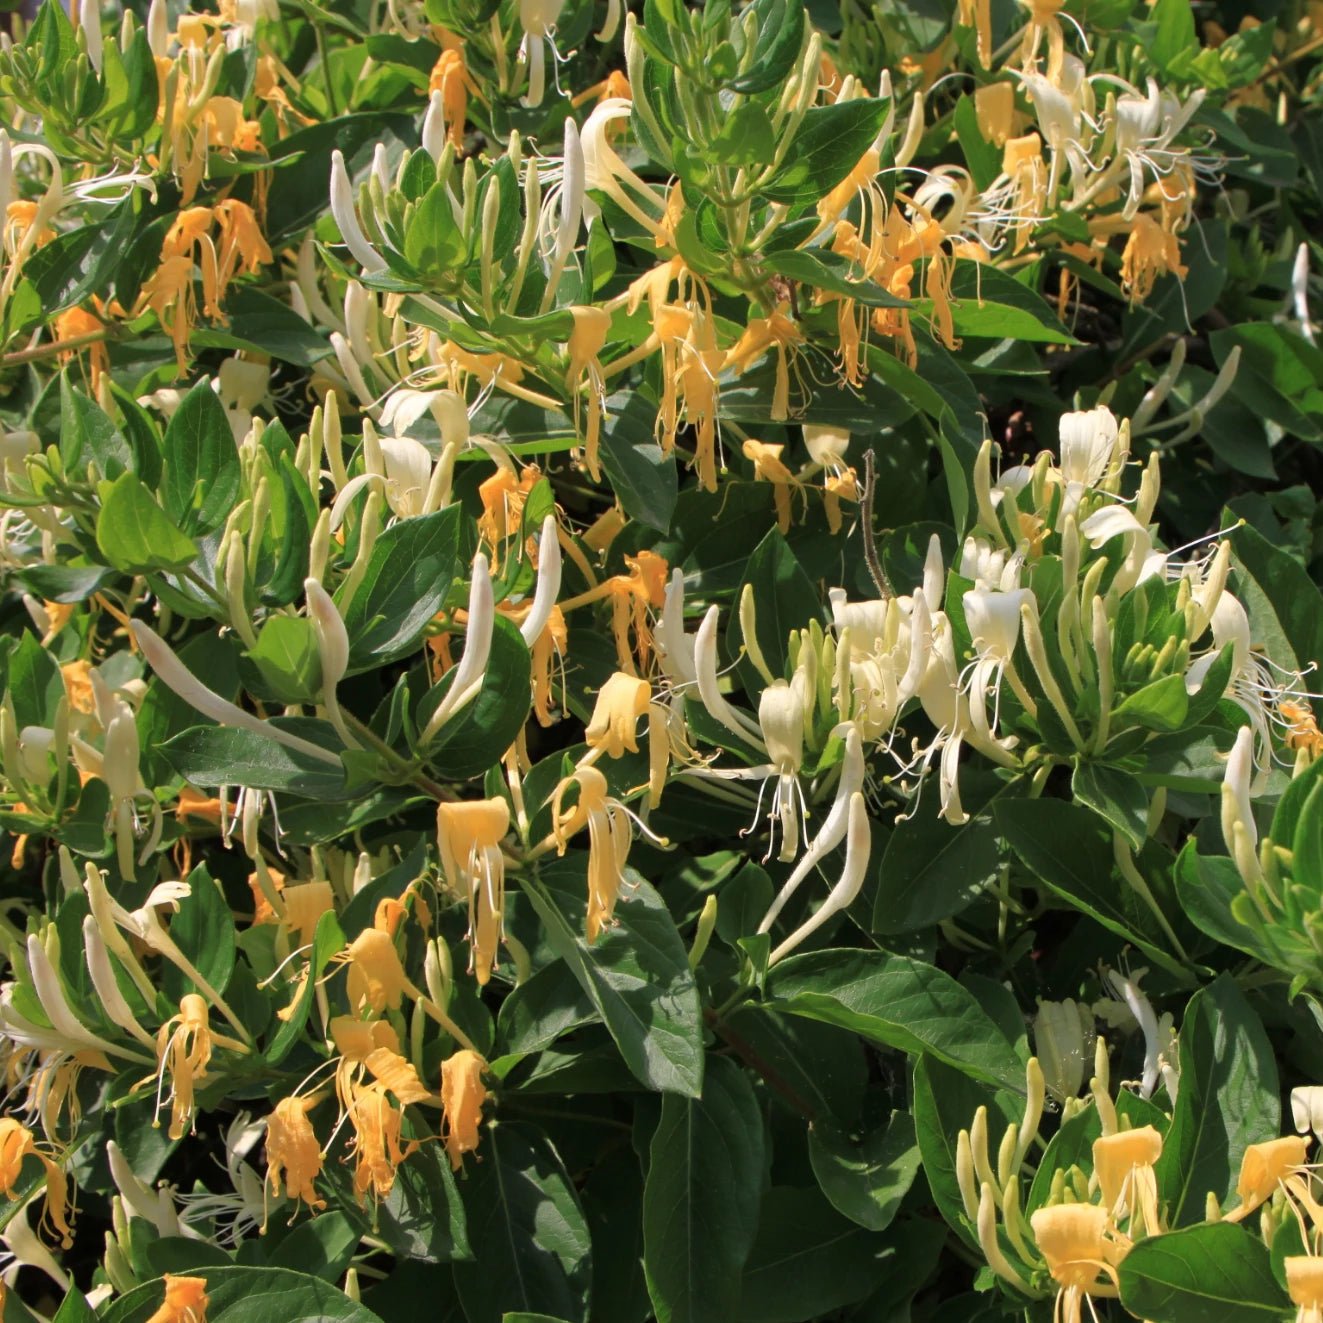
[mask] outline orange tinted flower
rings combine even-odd
[[[32,1132],[12,1117],[1,1117],[0,1122],[0,1189],[11,1202],[21,1197],[16,1189],[25,1157],[31,1156],[37,1159],[46,1170],[45,1218],[59,1235],[63,1246],[68,1249],[72,1244],[69,1222],[68,1179],[62,1167],[37,1146]]]
[[[191,1277],[166,1274],[163,1279],[165,1291],[163,1303],[146,1321],[146,1323],[206,1323],[206,1312],[209,1301],[206,1291],[206,1279],[199,1277]]]
[[[282,1179],[287,1196],[314,1211],[326,1207],[326,1202],[316,1194],[315,1180],[322,1170],[323,1159],[320,1146],[308,1116],[309,1112],[319,1100],[314,1094],[301,1097],[285,1097],[277,1103],[267,1122],[266,1151],[268,1164],[267,1183],[271,1194],[278,1199],[281,1195]]]
[[[482,1108],[489,1095],[481,1080],[487,1064],[478,1053],[464,1048],[443,1061],[441,1069],[441,1096],[445,1122],[445,1145],[453,1169],[458,1170],[463,1166],[463,1155],[475,1151],[479,1145],[479,1129],[482,1119]]]

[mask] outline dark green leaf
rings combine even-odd
[[[792,205],[816,202],[846,177],[860,160],[881,129],[889,108],[889,102],[872,98],[857,100],[812,108],[806,113],[782,166],[772,182],[762,188],[762,194],[770,200]]]
[[[828,1123],[817,1123],[809,1130],[809,1153],[815,1175],[824,1194],[839,1212],[870,1231],[884,1231],[892,1222],[919,1169],[921,1161],[912,1117],[903,1110],[893,1113],[888,1123],[857,1139]]]
[[[178,774],[198,786],[242,785],[256,789],[290,792],[306,797],[340,798],[345,792],[345,780],[342,768],[249,730],[215,726],[199,726],[182,732],[159,749]],[[339,746],[339,738],[329,724],[310,718],[281,718],[274,724],[331,751]]]
[[[658,1323],[727,1323],[738,1314],[742,1271],[753,1245],[757,1228],[764,1153],[763,1118],[747,1074],[731,1060],[716,1055],[707,1063],[701,1100],[670,1093],[663,1096],[660,1121],[652,1138],[643,1205],[643,1224],[646,1276]]]
[[[166,513],[188,533],[206,533],[224,524],[239,496],[242,474],[234,436],[226,413],[208,380],[203,380],[185,395],[168,424],[164,442],[166,465],[161,497]]]

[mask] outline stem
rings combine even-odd
[[[332,119],[339,116],[339,108],[333,85],[327,40],[323,26],[314,20],[313,25],[319,57],[322,67],[328,106]]]
[[[0,356],[0,367],[9,367],[44,359],[66,352],[72,352],[90,345],[105,341],[109,338],[109,328],[104,328],[100,330],[62,340],[55,341]]]

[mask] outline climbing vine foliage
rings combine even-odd
[[[1320,733],[1323,363],[1314,320],[1323,227],[1323,8],[1314,0],[752,0],[216,0],[48,0],[0,14],[0,1288],[4,1320],[209,1323],[309,1317],[356,1323],[783,1323],[1323,1320],[1323,1202],[1312,1147],[1323,1126],[1323,737]]]

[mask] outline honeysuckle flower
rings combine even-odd
[[[1225,844],[1247,886],[1253,891],[1264,881],[1258,851],[1258,832],[1253,813],[1251,794],[1251,783],[1254,773],[1254,737],[1252,727],[1246,726],[1239,730],[1228,758],[1221,790],[1221,827]]]
[[[434,161],[439,161],[440,154],[436,140],[438,129],[457,154],[463,149],[469,95],[479,92],[467,68],[462,42],[446,34],[443,48],[429,75],[429,104],[424,126],[424,148]]]
[[[19,1196],[15,1188],[20,1178],[24,1159],[29,1156],[37,1158],[46,1172],[43,1223],[48,1224],[59,1235],[62,1246],[67,1249],[73,1244],[69,1220],[68,1178],[62,1165],[37,1143],[31,1131],[14,1118],[0,1116],[0,1191],[13,1203]]]
[[[554,43],[554,30],[565,0],[519,0],[519,19],[524,35],[520,48],[521,57],[528,63],[528,89],[521,102],[530,108],[542,105],[545,89],[545,48],[549,48],[553,59],[558,59]]]
[[[1030,589],[995,591],[976,587],[964,593],[962,601],[977,657],[968,669],[967,692],[970,697],[969,711],[973,727],[984,740],[991,740],[999,722],[1000,692],[1003,678],[1010,684],[1026,710],[1032,711],[1033,703],[1016,675],[1013,660],[1021,629],[1021,607],[1025,602],[1034,600]],[[993,710],[989,721],[987,698],[989,691],[993,696]]]
[[[1059,1285],[1056,1312],[1062,1323],[1082,1323],[1084,1302],[1088,1297],[1115,1298],[1118,1293],[1116,1265],[1125,1254],[1128,1244],[1113,1230],[1107,1208],[1090,1204],[1061,1204],[1036,1210],[1029,1218],[1033,1236],[1052,1277]]]
[[[1284,1256],[1283,1263],[1287,1288],[1291,1301],[1299,1307],[1296,1317],[1296,1323],[1323,1323],[1323,1258],[1314,1255]]]
[[[768,958],[769,966],[784,958],[834,915],[848,908],[858,896],[866,878],[871,846],[871,832],[864,795],[856,790],[849,797],[846,809],[846,851],[841,876],[822,905],[771,952]]]
[[[288,1096],[279,1100],[268,1118],[266,1130],[267,1177],[264,1188],[276,1199],[282,1198],[282,1181],[285,1196],[293,1199],[296,1205],[305,1204],[311,1213],[326,1207],[326,1201],[318,1196],[314,1182],[322,1170],[323,1154],[308,1114],[320,1099],[315,1095]]]
[[[420,994],[405,972],[393,939],[389,933],[374,926],[363,930],[335,959],[347,966],[346,994],[351,1006],[359,1011],[367,1009],[377,1016],[388,1010],[399,1010],[406,994],[415,1000]]]
[[[766,318],[750,318],[744,332],[726,354],[724,365],[739,377],[771,350],[776,352],[776,368],[770,415],[772,421],[784,421],[789,417],[790,403],[789,393],[791,356],[804,341],[803,331],[790,315],[791,307],[788,301],[781,301]]]
[[[1276,1139],[1249,1145],[1243,1155],[1237,1183],[1238,1205],[1224,1215],[1224,1221],[1239,1222],[1270,1199],[1281,1188],[1290,1202],[1311,1210],[1317,1207],[1309,1188],[1310,1177],[1304,1163],[1310,1140],[1302,1136],[1285,1136]]]
[[[167,1074],[170,1082],[171,1117],[168,1132],[171,1139],[179,1139],[195,1125],[195,1086],[206,1079],[214,1047],[218,1046],[243,1052],[247,1045],[210,1030],[209,1009],[205,1000],[193,992],[181,997],[178,1012],[163,1023],[158,1031],[156,1045],[159,1070],[148,1079],[157,1081],[156,1115],[158,1119]]]
[[[477,1151],[480,1141],[479,1129],[482,1119],[482,1108],[490,1096],[481,1079],[488,1065],[478,1053],[469,1049],[461,1049],[442,1062],[440,1091],[445,1125],[444,1143],[453,1171],[462,1169],[464,1154]]]
[[[755,480],[766,481],[772,485],[778,525],[782,533],[788,533],[792,518],[792,496],[798,491],[802,496],[802,483],[789,469],[781,458],[784,445],[764,443],[751,438],[745,440],[742,447],[742,453],[753,465]]]
[[[384,1087],[375,1084],[352,1089],[350,1102],[346,1115],[355,1133],[349,1153],[355,1164],[353,1183],[355,1194],[361,1205],[370,1193],[375,1203],[389,1197],[395,1181],[397,1169],[417,1148],[417,1141],[401,1142],[403,1112],[389,1100]]]
[[[468,604],[465,649],[460,661],[451,673],[451,686],[436,708],[420,736],[419,745],[424,748],[434,739],[453,716],[476,697],[482,685],[490,652],[495,615],[495,606],[491,576],[486,556],[480,553],[474,557]]]
[[[611,144],[609,129],[616,121],[628,119],[634,111],[632,101],[623,98],[609,97],[598,102],[578,132],[583,156],[584,182],[587,189],[604,193],[612,202],[657,239],[664,237],[660,219],[666,214],[667,200],[627,166]],[[595,207],[590,214],[597,214]]]
[[[599,355],[604,346],[611,327],[612,318],[609,309],[589,306],[575,306],[569,310],[573,319],[573,330],[567,345],[569,363],[566,374],[566,382],[573,394],[577,431],[580,396],[586,394],[589,401],[584,456],[590,474],[594,481],[602,480],[598,453],[601,423],[605,405],[605,383]]]
[[[1159,277],[1172,273],[1183,281],[1189,269],[1181,260],[1179,240],[1175,234],[1164,228],[1147,213],[1139,213],[1134,218],[1122,255],[1121,286],[1133,305],[1145,302]]]
[[[470,968],[480,986],[488,982],[496,966],[499,944],[503,936],[505,862],[499,845],[510,829],[509,803],[502,797],[475,801],[441,802],[437,810],[437,834],[443,872],[452,895],[467,901],[471,952]]]
[[[321,697],[328,718],[346,745],[351,748],[359,747],[359,741],[348,729],[337,699],[337,687],[349,667],[350,644],[344,621],[334,601],[316,578],[308,577],[304,585],[308,612],[317,644],[321,675]]]
[[[1075,511],[1085,493],[1096,487],[1117,457],[1118,423],[1109,409],[1103,406],[1090,410],[1065,413],[1060,421],[1060,474],[1066,489],[1062,515]]]
[[[531,649],[543,635],[555,609],[562,581],[562,562],[556,518],[553,513],[544,519],[538,540],[537,583],[529,609],[520,625],[521,636]]]
[[[206,1289],[206,1278],[175,1275],[166,1273],[163,1278],[165,1294],[162,1305],[147,1319],[145,1323],[206,1323],[206,1313],[209,1301]]]
[[[812,871],[847,837],[854,794],[863,788],[865,776],[862,740],[858,727],[852,723],[843,723],[833,734],[842,739],[844,748],[839,777],[833,801],[816,834],[760,922],[758,933],[768,932],[785,906]]]
[[[330,205],[333,217],[350,254],[366,273],[373,274],[386,270],[387,263],[369,242],[360,225],[355,206],[352,187],[343,155],[337,148],[332,153],[330,184]]]
[[[1298,1133],[1302,1135],[1312,1133],[1316,1136],[1323,1132],[1323,1086],[1312,1085],[1293,1088],[1290,1095],[1290,1104],[1293,1122]]]
[[[1069,999],[1060,1002],[1040,1000],[1033,1022],[1033,1038],[1035,1054],[1040,1063],[1047,1089],[1060,1101],[1077,1098],[1084,1083],[1086,1066],[1092,1059],[1095,1036],[1094,1017],[1087,1007]]]
[[[718,606],[711,606],[705,615],[694,641],[694,659],[695,679],[701,702],[711,716],[738,738],[761,752],[766,749],[759,726],[740,710],[729,703],[719,691],[716,637],[720,614]]]
[[[1172,1103],[1176,1101],[1179,1085],[1179,1063],[1176,1040],[1170,1013],[1158,1018],[1149,998],[1140,988],[1140,981],[1147,971],[1141,968],[1126,975],[1115,969],[1106,970],[1106,980],[1118,1002],[1103,1002],[1095,1005],[1095,1012],[1115,1025],[1133,1020],[1143,1035],[1145,1048],[1143,1074],[1138,1087],[1139,1096],[1148,1100],[1161,1080]]]
[[[1162,1135],[1150,1125],[1103,1135],[1095,1140],[1092,1149],[1094,1173],[1099,1185],[1103,1205],[1116,1226],[1128,1217],[1129,1234],[1133,1239],[1140,1233],[1153,1234],[1159,1230],[1158,1195],[1155,1165],[1162,1153]]]
[[[202,714],[221,724],[240,728],[273,740],[319,761],[340,766],[339,758],[324,748],[278,728],[270,723],[247,712],[217,695],[193,675],[164,640],[142,621],[135,619],[132,623],[132,635],[152,669],[167,687]]]
[[[140,1217],[152,1224],[160,1235],[196,1237],[197,1233],[180,1221],[170,1187],[162,1183],[155,1190],[136,1175],[130,1162],[118,1144],[112,1139],[106,1142],[106,1151],[110,1173],[121,1198],[132,1215]]]
[[[646,716],[649,760],[649,802],[654,808],[659,802],[669,760],[669,742],[666,732],[666,716],[660,705],[653,702],[650,682],[624,672],[615,672],[599,689],[593,712],[585,731],[585,739],[590,748],[616,760],[626,752],[638,752],[637,733],[639,720]]]

